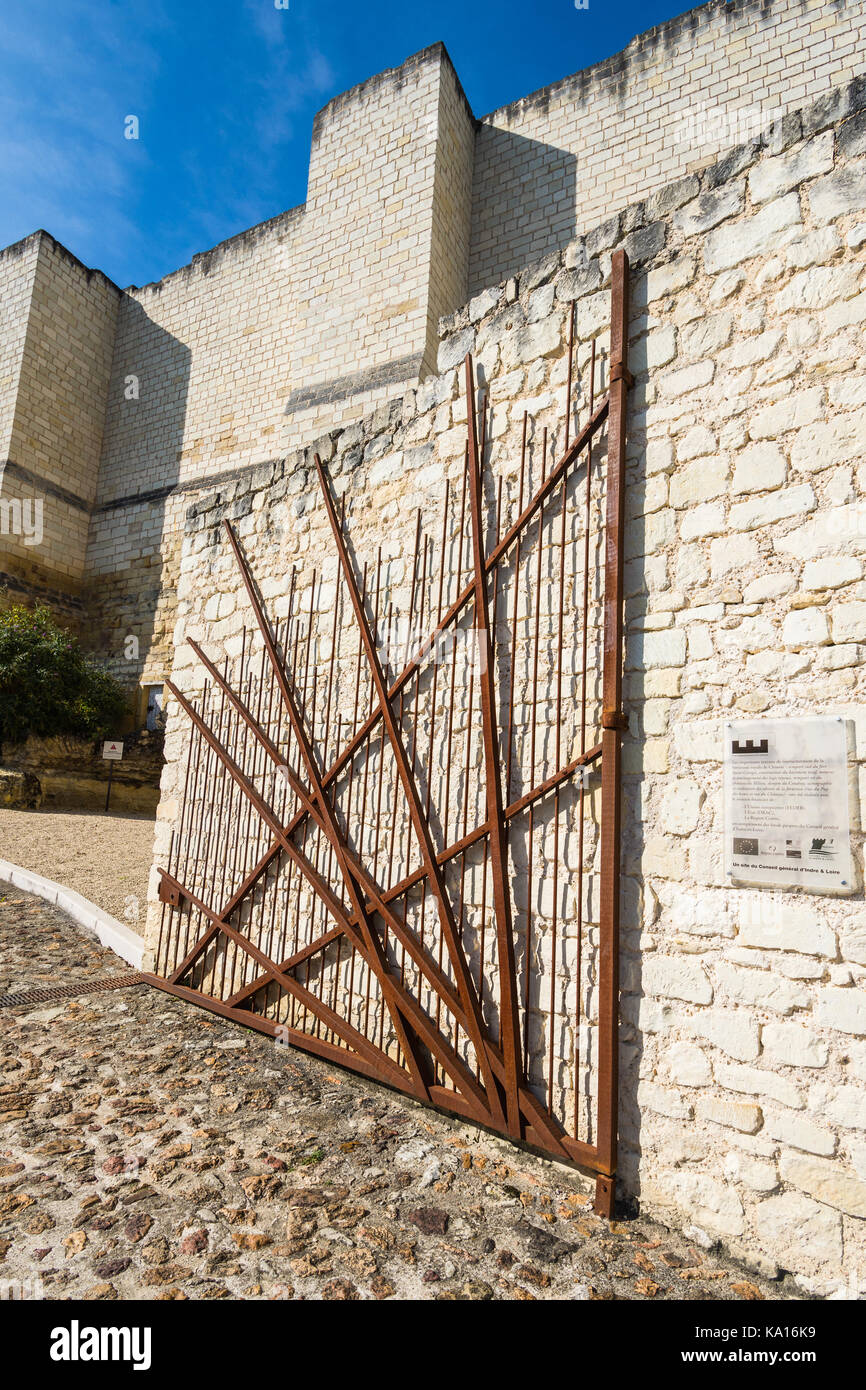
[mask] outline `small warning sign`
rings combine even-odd
[[[102,757],[105,760],[113,761],[122,759],[123,753],[123,741],[107,741],[103,743]]]

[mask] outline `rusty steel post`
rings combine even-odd
[[[619,953],[621,806],[621,735],[626,722],[622,709],[623,551],[627,390],[632,378],[628,369],[628,257],[624,250],[615,251],[612,258],[611,324],[604,586],[600,909],[598,1099],[597,1142],[600,1174],[597,1181],[596,1210],[607,1217],[613,1216],[617,1154],[618,1084]]]

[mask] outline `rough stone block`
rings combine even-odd
[[[744,946],[759,949],[788,951],[834,959],[836,955],[836,938],[833,929],[824,921],[816,908],[801,904],[782,903],[763,913],[745,911],[739,919],[738,942]]]
[[[684,633],[676,630],[664,630],[656,632],[643,632],[634,634],[628,639],[627,668],[648,669],[657,668],[680,667],[685,664],[686,652],[686,638]]]
[[[761,1096],[764,1100],[769,1099],[793,1109],[800,1109],[804,1103],[802,1096],[793,1083],[769,1070],[717,1061],[714,1068],[715,1079],[720,1086],[727,1090]]]
[[[738,223],[721,226],[709,234],[704,247],[704,264],[708,275],[731,268],[758,255],[766,255],[778,239],[780,233],[802,223],[797,193],[790,193],[765,205],[757,214]]]
[[[732,489],[733,493],[738,494],[769,491],[778,488],[785,482],[787,475],[787,462],[782,451],[775,442],[768,440],[759,442],[747,447],[736,457]]]
[[[762,1113],[760,1107],[755,1104],[718,1099],[710,1096],[700,1096],[697,1102],[696,1115],[699,1120],[738,1130],[748,1134],[755,1134],[762,1125]]]
[[[866,641],[866,602],[859,601],[834,605],[831,612],[833,639],[834,643],[859,642]]]
[[[827,557],[822,559],[808,561],[804,567],[802,582],[802,587],[807,590],[820,590],[837,588],[859,580],[862,574],[862,563],[852,557]],[[861,617],[861,628],[866,629],[866,605],[860,605],[864,608]],[[834,608],[832,616],[835,617],[839,610]],[[843,640],[835,636],[833,640]]]
[[[860,990],[826,987],[819,991],[816,1011],[816,1019],[819,1024],[847,1034],[866,1037],[866,992]]]
[[[659,1184],[673,1202],[687,1210],[699,1227],[707,1229],[717,1234],[728,1236],[741,1234],[743,1227],[743,1210],[742,1203],[734,1188],[706,1174],[681,1169],[660,1173]]]
[[[760,1049],[758,1023],[746,1010],[715,1008],[710,1011],[702,1011],[694,1015],[690,1021],[690,1028],[693,1033],[703,1038],[738,1061],[753,1061],[758,1057]]]
[[[729,218],[741,214],[745,205],[745,181],[735,184],[731,184],[703,193],[674,214],[674,225],[685,237],[707,232]]]
[[[651,996],[670,999],[676,999],[699,1004],[707,1004],[712,1001],[713,991],[708,977],[700,962],[684,957],[659,955],[654,953],[648,956],[643,964],[642,977],[643,989]]]
[[[782,1179],[824,1204],[857,1218],[866,1218],[866,1183],[850,1172],[840,1168],[838,1163],[794,1154],[782,1154],[779,1169]]]
[[[664,1066],[672,1081],[678,1085],[698,1087],[709,1084],[712,1079],[712,1070],[705,1052],[698,1046],[682,1041],[678,1041],[671,1044],[665,1051]]]
[[[768,1136],[781,1142],[809,1153],[824,1155],[834,1154],[836,1147],[835,1136],[830,1131],[799,1112],[783,1111],[775,1112],[765,1112],[764,1121],[764,1129]]]
[[[771,1196],[759,1204],[754,1215],[755,1231],[760,1242],[785,1267],[802,1271],[814,1271],[823,1267],[837,1268],[842,1256],[842,1227],[840,1215],[831,1209],[797,1193],[787,1192],[778,1196]]]
[[[720,991],[728,999],[736,1003],[771,1011],[784,1015],[790,1014],[794,1009],[808,1007],[811,1001],[809,995],[795,983],[760,970],[741,969],[719,960],[715,965],[715,976]]]
[[[439,346],[437,358],[437,369],[439,373],[445,372],[461,363],[467,352],[473,351],[475,344],[475,328],[467,328],[462,331],[442,341]]]
[[[749,189],[752,205],[756,206],[789,191],[805,181],[826,173],[833,168],[834,154],[834,133],[829,130],[783,154],[763,159],[753,168],[749,176]]]
[[[730,510],[729,521],[731,529],[747,531],[773,524],[778,521],[813,510],[817,504],[811,485],[805,484],[797,487],[778,490],[766,496],[757,497],[749,501],[733,505]]]
[[[846,299],[856,294],[859,286],[860,270],[856,265],[841,265],[837,266],[815,265],[797,273],[775,297],[775,309],[780,313],[825,308],[839,299]]]
[[[764,1025],[761,1036],[764,1052],[769,1062],[778,1065],[800,1067],[821,1068],[827,1065],[829,1054],[828,1044],[807,1028],[795,1023],[769,1023]]]
[[[726,458],[702,458],[676,470],[670,478],[669,501],[671,506],[676,509],[682,509],[719,496],[726,492],[729,472]]]
[[[822,610],[815,608],[790,611],[785,617],[782,633],[782,640],[790,650],[799,651],[807,647],[829,644],[830,640],[829,627],[827,617]]]
[[[866,205],[866,162],[862,161],[839,168],[811,185],[808,196],[811,211],[816,223],[827,223],[850,212],[860,212]]]

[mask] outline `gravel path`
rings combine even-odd
[[[727,1300],[796,1297],[788,1285],[766,1282],[643,1217],[609,1224],[592,1214],[585,1188],[575,1178],[477,1131],[143,984],[70,999],[2,1008],[0,1036],[0,1280],[18,1280],[29,1297],[107,1299]],[[127,967],[54,908],[13,890],[0,901],[0,994],[127,973]]]
[[[119,919],[141,932],[146,912],[147,886],[154,841],[154,819],[150,816],[92,812],[50,812],[1,809],[0,814],[0,857],[69,887]],[[135,916],[136,906],[128,900],[133,897],[138,900],[138,920]]]

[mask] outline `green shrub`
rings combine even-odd
[[[17,604],[0,612],[0,743],[21,741],[31,734],[42,737],[67,734],[94,738],[115,733],[128,705],[120,683],[85,657],[76,638],[58,625],[46,605],[28,608]]]

